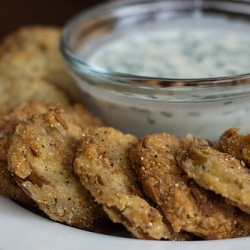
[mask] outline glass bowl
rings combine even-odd
[[[227,75],[223,73],[210,77],[175,77],[166,75],[160,77],[126,73],[114,71],[97,65],[90,61],[92,55],[104,46],[111,44],[115,41],[129,38],[136,34],[143,35],[155,30],[162,32],[168,32],[164,29],[177,30],[181,27],[189,37],[193,35],[192,31],[198,28],[208,34],[210,29],[216,27],[221,32],[221,40],[226,39],[223,34],[223,30],[230,30],[250,36],[250,1],[246,1],[172,0],[159,1],[151,0],[120,0],[108,2],[81,13],[74,17],[65,25],[61,40],[61,51],[67,67],[83,94],[83,100],[86,106],[95,114],[101,117],[107,125],[117,128],[126,133],[130,133],[140,137],[148,133],[166,132],[179,136],[186,136],[189,132],[197,137],[212,140],[217,140],[221,133],[231,127],[240,128],[240,133],[250,133],[250,68],[238,74]],[[231,65],[241,65],[236,61],[230,59]],[[190,51],[196,51],[194,47],[190,47]],[[195,66],[194,71],[202,71]],[[118,62],[122,57],[115,58]]]

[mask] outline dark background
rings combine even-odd
[[[72,17],[76,14],[87,8],[95,6],[97,4],[107,2],[107,0],[43,0],[0,0],[0,39],[2,40],[4,36],[18,28],[22,26],[33,24],[50,25],[62,26]]]

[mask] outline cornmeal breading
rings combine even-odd
[[[29,102],[24,102],[18,105],[12,109],[7,113],[3,115],[0,121],[0,160],[7,160],[7,153],[9,146],[10,140],[15,131],[16,126],[23,120],[28,119],[26,118],[31,118],[33,115],[46,113],[49,109],[57,108],[57,104],[38,101],[31,101]]]
[[[10,171],[8,169],[8,163],[9,162],[0,160],[0,195],[5,196],[3,197],[9,198],[23,205],[30,207],[35,207],[36,203],[18,186],[16,182],[12,176]]]
[[[0,91],[1,95],[0,102],[0,116],[8,112],[16,106],[25,101],[37,100],[47,102],[51,102],[65,104],[70,103],[68,98],[63,91],[54,86],[54,85],[43,80],[37,79],[35,81],[32,79],[16,78],[13,76],[9,76],[3,75],[0,68]]]
[[[82,143],[79,148],[75,162],[75,170],[84,186],[89,190],[99,204],[102,204],[104,209],[111,219],[115,222],[121,223],[132,233],[134,237],[144,239],[160,239],[165,237],[169,239],[176,239],[176,234],[171,234],[172,230],[166,227],[162,220],[162,216],[158,210],[150,205],[141,195],[141,191],[138,185],[136,175],[130,164],[128,156],[130,146],[136,139],[133,135],[125,134],[112,128],[101,127],[94,130],[90,130],[84,137]]]
[[[61,32],[61,28],[45,26],[27,26],[19,29],[10,34],[4,39],[0,45],[0,90],[1,96],[0,105],[3,112],[7,111],[23,101],[34,100],[40,100],[49,102],[60,103],[79,102],[81,99],[80,93],[74,81],[65,69],[63,61],[59,49],[60,38]]]
[[[218,239],[245,236],[250,234],[250,224],[244,221],[249,221],[250,216],[244,213],[238,209],[226,203],[224,198],[204,189],[196,184],[193,180],[189,179],[185,173],[179,167],[175,157],[178,151],[186,145],[186,141],[165,133],[160,134],[154,134],[146,135],[137,142],[133,144],[131,151],[130,156],[134,169],[137,171],[139,178],[143,185],[145,193],[156,203],[160,206],[164,213],[166,218],[171,224],[176,232],[183,230],[194,234],[205,239]]]
[[[235,128],[230,128],[222,134],[219,141],[221,146],[224,151],[225,152],[240,160],[242,160],[246,165],[250,166],[250,134],[240,134],[238,133],[239,129]]]
[[[180,155],[178,161],[181,168],[186,172],[188,176],[196,181],[200,186],[212,191],[223,196],[224,197],[233,204],[237,206],[242,210],[250,214],[250,169],[245,166],[242,162],[229,154],[220,152],[208,146],[201,143],[189,134],[189,139],[190,141],[184,151]]]
[[[16,126],[23,120],[32,117],[33,115],[47,112],[50,108],[54,108],[58,105],[54,104],[41,102],[26,102],[19,105],[12,110],[5,114],[0,121],[0,162],[1,160],[0,169],[0,194],[1,194],[18,202],[25,205],[35,205],[36,203],[19,187],[8,169],[7,154],[9,147],[10,141],[15,131]]]
[[[21,122],[26,119],[30,118],[37,114],[42,114],[47,112],[48,110],[53,109],[61,106],[57,104],[38,101],[31,101],[22,103],[3,116],[0,122],[0,160],[3,162],[0,165],[0,181],[2,184],[0,190],[0,194],[13,199],[23,204],[30,204],[30,198],[25,193],[21,195],[23,192],[21,188],[17,186],[14,179],[8,171],[7,154],[9,147],[10,142],[13,135],[15,131],[16,126]],[[76,104],[72,105],[66,104],[68,105],[64,105],[65,112],[68,113],[73,121],[80,126],[99,126],[103,125],[102,121],[98,118],[92,115],[86,110],[84,106],[80,104]],[[17,196],[18,200],[15,199]]]
[[[19,186],[38,204],[40,209],[46,213],[51,219],[62,222],[65,222],[70,225],[95,231],[99,231],[98,222],[103,221],[104,217],[108,221],[103,210],[94,200],[88,190],[83,187],[79,179],[73,171],[73,164],[76,151],[85,128],[90,125],[94,127],[92,120],[92,116],[87,112],[83,113],[76,108],[72,108],[69,114],[59,107],[53,110],[49,110],[46,114],[37,115],[30,119],[23,121],[18,125],[12,138],[8,152],[8,157],[9,169],[12,173]],[[76,123],[82,121],[80,126]]]

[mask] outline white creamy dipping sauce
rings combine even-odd
[[[113,40],[108,43],[101,46],[90,56],[89,61],[94,64],[105,69],[117,72],[138,75],[154,77],[179,78],[200,78],[229,76],[241,74],[245,74],[250,72],[250,28],[249,24],[242,21],[229,21],[225,19],[216,17],[204,17],[200,18],[192,18],[169,22],[165,27],[161,27],[154,29],[146,29],[142,31],[132,32]]]
[[[238,74],[245,74],[250,72],[250,24],[244,21],[212,16],[192,17],[167,20],[163,26],[155,23],[137,28],[129,28],[126,32],[122,29],[100,37],[97,42],[90,41],[87,45],[79,48],[78,54],[92,63],[105,69],[123,73],[155,77],[178,78],[200,78],[226,76]],[[141,98],[140,94],[121,91],[112,88],[112,83],[110,88],[99,89],[98,80],[93,84],[85,84],[82,77],[75,77],[80,87],[89,94],[83,97],[89,109],[100,116],[108,126],[112,126],[124,132],[134,134],[139,137],[143,136],[148,133],[165,132],[183,137],[190,133],[199,138],[204,138],[216,141],[224,131],[231,127],[240,128],[240,133],[249,133],[250,115],[249,90],[247,85],[238,90],[242,94],[239,99],[234,97],[234,87],[231,92],[224,95],[216,90],[206,90],[198,92],[189,91],[187,95],[178,95],[169,88],[167,94],[153,93],[148,93]],[[104,73],[104,78],[100,77],[100,84],[104,81],[108,87],[109,80]],[[98,71],[97,77],[102,76],[102,70]],[[96,68],[90,66],[91,70]]]

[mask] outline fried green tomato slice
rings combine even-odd
[[[240,134],[238,133],[239,129],[235,128],[230,128],[221,135],[219,142],[221,146],[224,151],[225,152],[237,158],[238,159],[243,161],[246,165],[250,166],[250,134]]]
[[[15,180],[8,169],[7,154],[11,138],[15,131],[16,126],[23,120],[29,118],[33,115],[47,112],[50,108],[54,108],[58,105],[55,104],[36,101],[29,102],[25,102],[18,105],[7,113],[2,116],[0,122],[0,162],[1,160],[0,167],[0,194],[6,197],[16,201],[21,204],[27,206],[35,206],[36,204],[17,184]]]
[[[24,102],[18,105],[7,113],[8,114],[3,115],[0,121],[0,158],[1,162],[0,167],[0,194],[8,198],[10,198],[24,205],[28,205],[35,204],[31,198],[16,184],[14,179],[8,169],[7,154],[12,136],[14,134],[16,126],[22,121],[31,117],[37,114],[41,114],[46,113],[49,109],[54,109],[61,106],[57,104],[38,101],[31,101],[27,102]],[[67,104],[63,106],[66,113],[70,114],[71,118],[75,122],[81,126],[81,124],[91,126],[102,126],[102,121],[98,118],[93,116],[86,110],[84,106],[80,104],[76,104],[72,105]],[[81,117],[80,114],[85,114]],[[87,119],[83,120],[84,116]]]
[[[31,207],[35,207],[36,203],[18,186],[15,180],[12,176],[10,171],[8,169],[8,165],[7,161],[4,161],[0,160],[0,195],[13,200],[25,206]]]
[[[137,172],[145,192],[153,201],[159,205],[163,211],[167,220],[169,221],[176,232],[185,231],[192,233],[204,239],[219,239],[245,236],[250,234],[250,223],[246,222],[250,217],[235,207],[226,203],[224,198],[199,186],[191,179],[189,179],[185,172],[180,169],[175,157],[177,153],[181,148],[185,147],[186,141],[165,133],[147,135],[134,143],[130,152],[130,157],[133,167]]]
[[[18,102],[28,100],[36,100],[53,101],[63,103],[69,100],[73,102],[77,102],[81,101],[81,94],[73,79],[66,70],[60,50],[60,44],[61,28],[52,26],[32,25],[21,27],[7,35],[0,44],[0,77],[1,85],[0,87],[1,93],[6,93],[8,98],[1,98],[0,103],[12,106]]]
[[[40,80],[35,81],[35,83],[32,79],[16,78],[9,76],[3,75],[0,69],[0,92],[2,97],[0,100],[0,114],[4,114],[17,105],[25,101],[38,100],[48,102],[62,103],[63,104],[70,103],[68,98],[65,93],[50,83]]]
[[[206,189],[210,190],[227,198],[227,200],[247,213],[250,214],[250,169],[246,167],[243,162],[226,153],[220,152],[200,142],[191,135],[189,135],[189,142],[185,150],[178,156],[178,162],[180,166],[187,174],[191,178],[201,186]]]
[[[73,107],[70,113],[66,113],[62,108],[58,108],[50,110],[46,113],[41,115],[37,115],[30,119],[23,121],[18,125],[12,138],[8,152],[8,157],[9,169],[14,176],[16,181],[23,190],[38,204],[39,208],[49,216],[53,220],[66,223],[73,226],[80,228],[88,229],[92,231],[99,231],[98,224],[106,215],[101,206],[96,203],[88,190],[84,188],[76,174],[74,173],[73,166],[76,151],[79,145],[82,134],[84,131],[83,126],[93,125],[92,116],[88,113],[83,113]],[[82,126],[79,126],[75,120],[82,120]]]
[[[97,202],[102,205],[105,211],[114,222],[123,224],[134,237],[142,239],[160,239],[166,237],[171,237],[171,233],[164,230],[168,230],[162,220],[162,216],[160,212],[149,204],[144,198],[139,187],[135,171],[131,168],[129,158],[129,150],[132,143],[137,140],[133,135],[125,134],[112,128],[103,127],[92,130],[89,130],[84,136],[81,144],[78,150],[75,162],[75,170],[84,186],[91,192]]]
[[[11,138],[15,131],[16,126],[23,120],[30,118],[35,115],[37,114],[41,114],[45,113],[50,109],[56,108],[58,105],[54,103],[51,103],[39,101],[29,101],[27,102],[23,102],[16,106],[1,117],[0,122],[0,159],[2,160],[6,160],[7,162],[7,154]]]

